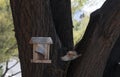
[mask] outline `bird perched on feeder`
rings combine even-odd
[[[36,44],[34,49],[36,50],[33,50],[40,54],[45,55],[45,46],[40,44]]]

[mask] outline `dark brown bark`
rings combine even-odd
[[[15,35],[17,40],[19,52],[19,56],[21,64],[22,73],[22,77],[62,77],[66,76],[66,73],[68,62],[62,62],[60,59],[61,55],[65,54],[64,48],[65,48],[69,50],[73,49],[72,25],[70,6],[70,1],[68,0],[39,0],[16,0],[18,1],[11,0],[11,7],[12,9],[15,28]],[[108,0],[103,6],[103,7],[96,11],[97,12],[92,13],[90,21],[85,34],[81,42],[79,42],[76,46],[76,51],[80,52],[84,53],[83,54],[82,58],[79,58],[72,62],[69,68],[68,72],[67,77],[102,77],[103,73],[108,57],[113,46],[120,34],[120,20],[119,22],[120,14],[120,9],[119,11],[120,5],[120,1],[118,0]],[[29,44],[30,39],[34,36],[34,37],[41,36],[51,36],[54,42],[54,43],[51,50],[50,59],[52,60],[52,64],[35,64],[30,62],[30,61],[32,57],[32,45]]]
[[[72,61],[71,66],[70,65],[68,73],[67,77],[102,77],[103,75],[104,70],[106,65],[107,60],[112,49],[114,45],[120,34],[120,19],[119,21],[120,15],[120,9],[119,11],[120,5],[120,1],[118,0],[107,0],[103,6],[98,10],[91,14],[90,21],[87,28],[86,32],[82,40],[76,46],[76,50],[83,53],[83,55],[82,57],[77,59],[74,61]]]
[[[115,47],[113,47],[108,60],[106,66],[105,70],[104,71],[103,77],[120,77],[120,63],[119,65],[120,59],[120,35],[116,42],[114,46]]]
[[[99,10],[96,11],[91,14],[89,23],[83,38],[81,41],[76,44],[75,49],[79,54],[84,54],[85,53],[88,46],[92,38],[92,36],[97,24],[96,22],[100,20],[96,19],[99,18],[100,15],[98,14],[99,12]],[[78,67],[80,62],[81,62],[82,57],[79,57],[79,58],[71,62],[70,66],[69,67],[67,77],[75,77],[73,76],[75,71]],[[91,25],[93,26],[88,26]]]
[[[67,48],[65,49],[69,50],[73,49],[73,41],[70,40],[73,40],[73,36],[72,27],[73,27],[72,22],[71,9],[71,5],[70,0],[51,0],[51,7],[53,18],[54,23],[56,30],[57,33],[62,43],[62,47]]]
[[[60,58],[62,53],[66,53],[63,51],[58,50],[61,49],[61,42],[62,44],[62,45],[68,48],[72,48],[73,46],[73,41],[72,30],[72,26],[71,28],[72,23],[71,19],[68,19],[72,17],[71,16],[69,12],[70,8],[70,2],[69,0],[62,0],[57,2],[65,4],[61,1],[68,1],[69,3],[64,3],[66,4],[62,6],[66,8],[65,9],[69,11],[67,15],[67,13],[63,13],[62,15],[58,16],[59,17],[61,16],[60,20],[59,18],[52,19],[55,17],[53,15],[58,13],[56,12],[51,12],[52,10],[51,11],[50,1],[48,0],[20,0],[14,1],[16,0],[11,0],[11,6],[13,15],[15,31],[15,36],[17,40],[19,52],[20,64],[21,62],[22,77],[61,77],[65,76],[66,72],[66,67],[68,63],[66,62],[61,61]],[[51,48],[52,48],[50,52],[50,58],[52,61],[52,63],[50,64],[39,64],[32,63],[30,62],[32,57],[32,45],[29,44],[31,37],[43,37],[46,36],[52,37],[54,43]],[[56,25],[57,21],[61,20],[63,16],[67,16],[65,20],[67,21],[65,29],[62,30],[61,26],[62,25],[64,24],[63,21],[60,22],[57,24]],[[63,36],[60,36],[60,35],[60,33],[64,33],[65,32],[58,32],[66,30],[67,27],[69,27],[69,29],[67,33],[66,32],[65,37],[69,36],[68,40],[64,41],[63,40]],[[59,27],[60,29],[60,30],[55,28]],[[53,9],[56,5],[52,7]],[[60,7],[57,9],[61,9]],[[59,23],[61,23],[61,25],[59,25]],[[59,41],[59,36],[60,38],[60,40]],[[55,31],[58,30],[57,32]],[[53,5],[52,3],[51,5]]]

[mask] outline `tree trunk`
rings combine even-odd
[[[72,27],[72,23],[70,5],[70,0],[48,0],[20,0],[14,1],[16,0],[10,0],[12,11],[14,22],[15,32],[15,36],[17,40],[19,53],[20,63],[21,63],[22,77],[64,77],[66,74],[67,67],[69,63],[61,61],[60,58],[62,55],[66,53],[65,50],[62,49],[62,47],[66,47],[68,49],[72,49],[73,47],[73,40]],[[50,52],[50,58],[52,61],[52,63],[50,64],[35,63],[31,63],[32,53],[32,45],[29,44],[31,37],[52,37],[53,43],[54,43],[51,48],[52,48]],[[61,11],[64,7],[65,11]],[[57,12],[58,10],[56,9],[62,9]],[[62,14],[57,14],[57,13],[61,13]],[[65,19],[66,21],[66,22],[64,21]],[[63,33],[64,35],[64,36],[62,35]],[[54,15],[55,13],[55,17]],[[60,17],[62,18],[59,18]],[[64,39],[66,40],[63,40]]]
[[[120,34],[120,19],[119,21],[120,15],[120,1],[118,0],[107,0],[102,7],[93,13],[91,14],[90,21],[87,28],[86,32],[83,38],[76,46],[76,50],[79,52],[83,53],[83,56],[71,62],[71,64],[68,70],[69,70],[67,76],[68,77],[103,77],[103,73],[107,62],[107,60],[114,45]],[[110,75],[108,76],[104,76],[106,77],[110,77]],[[115,77],[115,74],[114,76],[111,77]]]
[[[72,27],[73,27],[72,22],[71,9],[71,5],[70,0],[51,0],[51,8],[53,16],[54,26],[55,24],[56,31],[62,43],[62,48],[67,48],[65,49],[69,50],[73,49],[73,41],[70,40],[73,40],[73,36]]]
[[[120,20],[119,22],[120,14],[120,9],[119,11],[120,5],[120,1],[118,0],[107,0],[105,4],[98,10],[91,14],[91,18],[85,34],[82,40],[76,46],[76,51],[83,53],[83,56],[71,62],[71,64],[68,70],[69,71],[67,71],[67,67],[69,64],[69,62],[64,62],[60,60],[60,57],[68,51],[65,50],[69,50],[73,49],[73,45],[72,26],[71,14],[70,5],[70,0],[28,0],[30,1],[24,0],[16,0],[18,1],[11,0],[11,5],[13,16],[15,28],[15,35],[17,40],[19,52],[19,56],[21,64],[22,73],[22,77],[65,77],[66,75],[66,70],[67,72],[67,76],[68,77],[101,77],[103,76],[103,72],[106,65],[107,60],[112,49],[114,45],[120,34]],[[50,52],[50,58],[53,62],[51,64],[47,64],[31,63],[32,53],[32,45],[29,44],[31,37],[45,37],[43,36],[48,36],[52,37],[54,43],[51,48],[52,48]]]

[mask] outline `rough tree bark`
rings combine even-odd
[[[120,2],[119,0],[107,0],[102,7],[93,13],[91,14],[90,21],[87,28],[86,32],[82,40],[76,46],[76,50],[82,53],[84,53],[83,54],[82,58],[79,58],[74,61],[72,61],[71,65],[68,72],[67,77],[103,77],[103,73],[107,62],[107,60],[112,49],[116,41],[120,35]],[[107,77],[111,77],[109,76],[104,76]],[[114,77],[113,75],[112,77]],[[107,73],[108,75],[108,72]]]
[[[115,47],[113,47],[108,60],[106,66],[105,70],[104,71],[103,77],[120,77],[120,63],[119,65],[120,61],[120,35],[116,42],[114,46]]]
[[[63,77],[66,75],[67,65],[70,63],[61,61],[60,58],[65,53],[64,47],[68,49],[68,50],[73,48],[73,43],[72,24],[71,13],[70,4],[70,0],[28,0],[10,0],[12,11],[14,22],[15,32],[15,36],[17,40],[19,52],[20,64],[21,62],[22,77]],[[31,63],[30,61],[32,57],[32,45],[29,44],[30,38],[34,36],[35,37],[42,37],[47,36],[52,37],[54,43],[51,48],[52,48],[50,54],[50,58],[52,61],[52,63],[50,64],[39,64]],[[64,11],[62,10],[63,8],[64,10]]]
[[[120,34],[120,20],[119,22],[120,14],[120,9],[119,11],[120,5],[120,1],[118,0],[107,0],[105,4],[98,10],[91,14],[91,18],[85,34],[81,42],[79,42],[76,46],[76,51],[80,52],[84,53],[83,54],[82,58],[79,58],[73,61],[72,62],[68,70],[68,72],[67,69],[67,67],[69,63],[67,62],[61,62],[60,57],[67,52],[63,49],[71,50],[73,47],[72,26],[71,14],[70,5],[70,0],[20,0],[14,1],[16,0],[11,0],[11,5],[13,16],[15,28],[15,35],[17,40],[19,52],[19,56],[21,64],[22,73],[22,77],[65,77],[66,75],[66,70],[67,72],[67,73],[67,77],[102,77],[105,66],[111,50]],[[29,40],[34,36],[51,36],[54,42],[54,45],[52,46],[51,53],[52,64],[35,64],[30,62],[30,61],[32,57],[32,45],[29,44]]]
[[[55,25],[56,31],[58,35],[60,38],[62,44],[62,48],[67,48],[65,49],[69,50],[73,49],[73,41],[70,40],[73,40],[73,36],[70,35],[73,35],[72,28],[73,27],[72,23],[72,19],[71,14],[72,16],[71,11],[71,5],[70,0],[51,0],[50,3],[51,3],[51,7],[53,18],[54,23]]]

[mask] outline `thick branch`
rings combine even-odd
[[[120,5],[120,1],[118,0],[108,0],[99,10],[99,12],[94,12],[91,18],[87,29],[90,29],[85,32],[88,34],[86,34],[82,40],[85,40],[80,42],[82,43],[78,43],[77,49],[76,50],[84,52],[84,53],[81,59],[80,58],[72,62],[70,68],[69,67],[68,77],[102,77],[103,75],[104,70],[106,65],[107,60],[112,49],[112,48],[114,45],[120,34],[120,19],[119,21],[120,15],[120,9],[119,11]],[[95,26],[92,30],[90,27],[90,26]],[[87,35],[88,38],[85,39],[85,36]],[[70,70],[74,70],[75,71],[70,71]],[[95,21],[93,22],[91,22],[91,21]],[[85,41],[86,39],[86,43]]]
[[[66,48],[68,50],[72,50],[73,48],[73,32],[72,28],[73,28],[71,12],[71,4],[70,0],[50,0],[51,5],[51,9],[54,23],[56,30],[57,33],[59,37],[62,44],[62,48]]]

